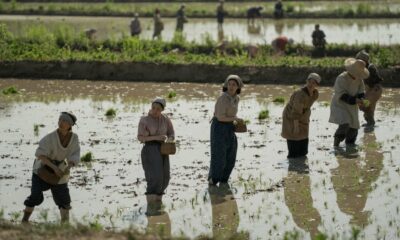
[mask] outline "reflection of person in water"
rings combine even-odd
[[[285,201],[291,213],[292,213],[293,219],[298,226],[311,234],[311,238],[314,239],[314,237],[318,235],[318,226],[321,222],[321,217],[317,210],[313,206],[313,202],[311,194],[311,187],[310,178],[308,174],[309,170],[308,166],[306,163],[307,158],[303,157],[305,158],[289,159],[289,164],[288,175],[285,179],[284,189]]]
[[[337,155],[338,167],[332,171],[332,182],[337,195],[337,202],[341,211],[352,216],[350,223],[355,224],[362,227],[368,224],[368,220],[369,212],[365,212],[364,210],[369,192],[372,190],[372,185],[378,178],[383,167],[383,154],[379,149],[379,145],[377,144],[375,135],[371,133],[364,135],[363,140],[365,151],[365,159],[356,158],[351,160],[341,155]],[[365,164],[360,164],[361,160],[364,160]]]
[[[208,191],[210,195],[212,207],[212,221],[213,235],[213,239],[229,239],[236,236],[239,223],[239,216],[237,204],[232,191],[228,183],[222,183],[218,185],[209,185]]]
[[[146,232],[159,235],[162,239],[167,238],[171,238],[171,222],[168,213],[164,211],[161,211],[161,201],[160,203],[159,210],[151,213],[151,215],[148,211],[146,215],[148,223],[147,227]],[[147,206],[147,209],[152,208],[149,206]]]

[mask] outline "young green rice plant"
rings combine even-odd
[[[171,98],[169,99],[174,98],[175,98],[177,94],[176,93],[175,91],[170,91],[168,94],[168,98]]]
[[[92,152],[88,152],[86,153],[82,156],[81,157],[81,161],[84,162],[92,162],[94,160],[93,157]]]
[[[279,103],[281,104],[285,103],[285,98],[281,96],[277,97],[272,101],[275,103]]]
[[[115,117],[116,115],[116,110],[112,108],[110,108],[106,111],[105,116],[110,117]]]
[[[258,118],[259,120],[263,120],[269,118],[269,110],[263,110],[259,113]]]
[[[5,95],[14,94],[18,94],[19,92],[15,86],[11,86],[9,87],[8,87],[2,90],[2,93]]]

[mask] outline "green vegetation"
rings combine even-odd
[[[106,111],[105,116],[110,117],[115,117],[116,115],[116,110],[112,108],[110,108]]]
[[[259,113],[258,118],[260,120],[261,120],[269,118],[269,110],[263,110]]]
[[[275,103],[279,103],[283,104],[285,102],[285,98],[280,96],[281,97],[277,97],[272,101]]]
[[[171,42],[144,40],[128,37],[118,40],[90,41],[81,34],[76,34],[71,28],[61,25],[59,29],[51,32],[41,25],[29,28],[23,36],[19,37],[13,36],[4,25],[0,25],[0,61],[14,62],[19,61],[36,61],[40,62],[61,61],[96,61],[116,63],[121,62],[143,62],[177,64],[200,64],[238,66],[309,67],[342,67],[346,56],[353,56],[361,49],[366,49],[370,54],[375,64],[381,67],[400,65],[400,45],[382,46],[376,44],[352,45],[333,44],[327,46],[327,58],[310,58],[312,47],[300,44],[294,45],[286,50],[286,56],[282,57],[274,56],[270,45],[260,45],[260,55],[252,59],[247,56],[246,45],[236,41],[231,42],[227,48],[225,54],[221,54],[215,47],[218,44],[210,39],[204,44],[189,42],[181,35],[176,35]],[[298,48],[302,48],[302,56],[298,52]]]
[[[85,153],[82,157],[81,155],[81,161],[84,162],[92,162],[93,160],[93,156],[91,152],[89,152]]]
[[[177,94],[176,93],[175,91],[170,91],[168,94],[168,98],[175,98]]]
[[[12,86],[9,87],[4,89],[3,88],[2,93],[5,95],[14,94],[18,94],[19,92],[16,87]]]
[[[177,2],[173,3],[168,2],[154,3],[115,3],[112,1],[98,2],[89,4],[82,2],[52,2],[30,3],[19,3],[15,0],[8,2],[2,2],[0,5],[0,13],[7,14],[24,14],[47,15],[72,15],[95,16],[132,16],[135,12],[139,13],[141,17],[151,17],[155,9],[159,8],[163,17],[175,17],[181,3]],[[370,2],[366,3],[360,2],[355,4],[350,2],[323,2],[319,3],[307,2],[288,2],[284,1],[285,17],[290,18],[383,18],[396,18],[400,16],[400,11],[390,10],[390,2],[384,3],[376,3]],[[273,13],[274,1],[270,2],[249,2],[225,3],[225,9],[228,13],[228,17],[237,18],[242,18],[246,17],[246,10],[251,6],[264,6],[262,13],[263,17],[271,18]],[[186,4],[186,13],[188,17],[215,18],[216,2],[193,2]]]

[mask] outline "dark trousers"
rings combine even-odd
[[[211,126],[211,134],[210,138],[211,144],[211,158],[209,174],[209,179],[212,179],[214,184],[221,182],[227,182],[234,167],[235,166],[237,150],[237,139],[234,130],[234,125],[231,123],[226,123],[220,122],[215,118],[213,118]]]
[[[67,209],[71,209],[70,205],[71,201],[68,185],[67,183],[63,184],[52,185],[47,183],[41,179],[36,174],[32,174],[32,179],[31,194],[24,202],[25,206],[32,207],[38,206],[44,201],[43,191],[51,190],[54,201],[59,208]]]
[[[146,194],[153,194],[162,195],[166,189],[169,183],[170,177],[170,172],[169,155],[162,155],[160,151],[161,145],[160,143],[149,142],[146,143],[141,152],[141,156],[142,164],[145,174],[146,181],[147,183]]]
[[[287,140],[288,152],[288,158],[296,158],[306,156],[308,153],[308,146],[309,140],[307,137],[306,139],[300,140]]]
[[[339,143],[343,141],[344,139],[346,144],[354,144],[356,140],[358,133],[358,129],[352,128],[349,127],[349,124],[341,124],[343,125],[339,125],[338,129],[336,131],[334,136],[336,141]]]

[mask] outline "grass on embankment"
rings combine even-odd
[[[185,38],[177,34],[171,42],[155,41],[126,37],[120,40],[90,41],[82,35],[75,34],[71,29],[64,27],[52,32],[50,32],[42,26],[30,28],[24,36],[16,37],[8,31],[5,25],[0,25],[0,61],[14,62],[19,61],[35,61],[39,62],[54,61],[95,61],[116,63],[117,62],[143,62],[177,64],[206,64],[234,66],[284,66],[305,67],[309,66],[318,67],[342,67],[345,56],[354,56],[361,48],[369,51],[374,62],[381,67],[386,67],[400,64],[400,45],[387,46],[371,45],[328,45],[327,52],[331,57],[316,59],[310,57],[312,47],[298,44],[287,49],[287,56],[281,57],[273,56],[269,45],[260,46],[260,55],[252,60],[248,58],[245,45],[233,40],[227,48],[227,53],[223,54],[216,50],[217,43],[208,37],[203,44],[188,43]]]
[[[88,4],[83,2],[67,3],[55,2],[27,3],[20,3],[15,0],[8,2],[0,2],[0,13],[7,14],[63,15],[86,16],[132,16],[136,12],[145,17],[152,17],[154,12],[155,8],[159,8],[163,17],[175,17],[178,9],[181,3],[168,3],[164,2],[158,3],[114,3],[110,1],[99,3],[92,3]],[[319,3],[299,2],[284,2],[285,17],[292,18],[396,18],[400,17],[400,10],[390,10],[392,3],[387,3],[361,2],[357,3],[347,2],[336,3],[326,2]],[[246,10],[251,6],[263,6],[264,9],[262,13],[263,17],[272,17],[274,2],[247,2],[243,3],[225,3],[225,10],[228,14],[227,17],[238,18],[242,18],[246,17]],[[215,18],[216,14],[216,2],[197,2],[195,3],[186,3],[186,13],[188,17],[211,18]]]

